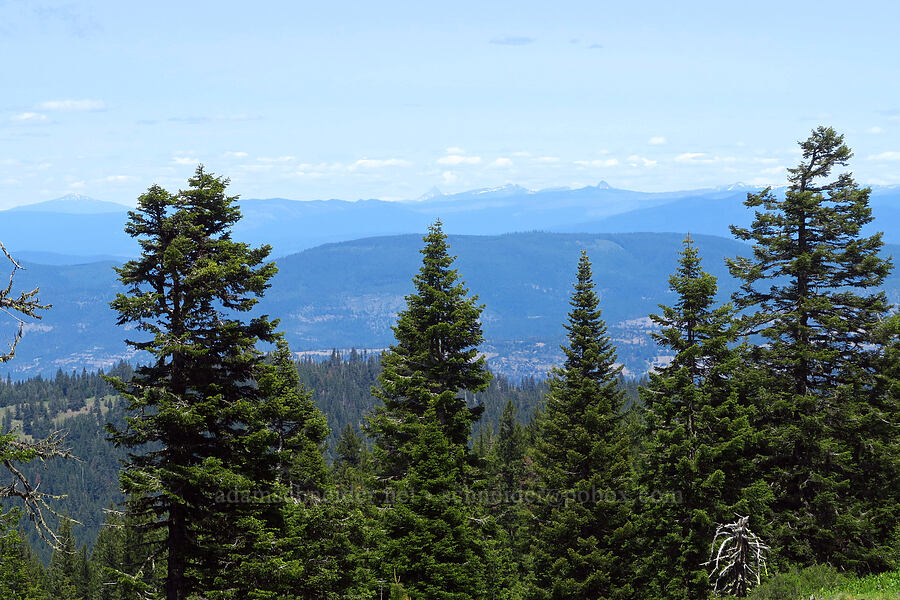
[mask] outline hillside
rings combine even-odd
[[[633,375],[645,371],[658,354],[647,334],[647,315],[668,300],[667,279],[674,268],[683,235],[658,233],[626,234],[575,234],[521,233],[496,236],[451,236],[451,251],[459,256],[458,266],[471,291],[484,303],[485,349],[492,369],[513,376],[542,375],[558,360],[563,320],[578,253],[584,247],[592,257],[603,310],[622,361]],[[419,235],[400,235],[328,244],[276,260],[280,270],[258,310],[281,319],[281,326],[295,351],[386,347],[392,340],[391,326],[419,264],[421,241]],[[30,324],[15,360],[5,367],[16,377],[63,370],[106,367],[122,359],[133,359],[122,340],[131,333],[115,325],[115,315],[107,306],[119,288],[110,261],[78,265],[29,265],[27,270],[18,274],[16,282],[22,289],[40,286],[42,299],[54,305],[42,321]],[[736,241],[712,236],[695,236],[707,269],[720,278],[723,298],[735,288],[723,264],[723,258],[747,252],[747,247]],[[894,274],[885,285],[894,303],[900,299],[900,276]],[[14,324],[4,315],[0,320],[1,330],[12,331]],[[900,257],[900,248],[890,245],[886,252]]]

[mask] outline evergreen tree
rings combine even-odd
[[[571,307],[566,325],[568,345],[563,347],[566,359],[563,367],[553,370],[535,449],[535,466],[538,484],[546,494],[535,510],[537,529],[534,545],[535,583],[532,597],[541,599],[624,598],[631,594],[629,560],[622,552],[631,536],[628,500],[630,496],[628,442],[622,423],[623,392],[618,388],[617,378],[621,369],[616,363],[616,354],[602,319],[588,256],[582,251],[570,303]]]
[[[79,555],[77,551],[72,529],[72,521],[67,518],[62,518],[57,535],[58,543],[52,555],[47,573],[48,585],[48,591],[52,597],[61,600],[79,600],[83,598],[78,589],[83,586],[83,582],[79,580],[80,574]]]
[[[677,301],[672,307],[660,305],[663,314],[650,316],[660,329],[653,336],[663,352],[675,354],[670,364],[652,373],[642,395],[645,408],[642,437],[644,445],[638,470],[640,487],[639,530],[642,537],[641,583],[649,598],[690,600],[705,598],[710,591],[706,561],[717,523],[727,522],[735,512],[752,515],[761,522],[765,517],[767,487],[754,479],[753,459],[757,435],[751,426],[753,407],[749,404],[748,379],[741,374],[740,353],[734,347],[736,334],[731,305],[716,306],[717,279],[702,270],[700,256],[690,237],[685,239],[677,272],[668,281]]]
[[[512,400],[508,400],[502,413],[486,459],[487,466],[486,499],[498,531],[496,572],[492,573],[492,578],[501,581],[510,598],[522,598],[531,580],[531,557],[529,527],[531,516],[526,500],[526,494],[533,482],[533,473],[526,460],[528,450],[525,429],[516,419],[517,410]],[[487,430],[482,427],[481,434]]]
[[[381,579],[388,581],[395,578],[411,596],[444,600],[484,598],[488,592],[486,567],[488,547],[476,507],[465,500],[472,483],[475,461],[468,444],[472,423],[481,415],[481,407],[469,407],[460,391],[481,392],[491,377],[476,349],[483,337],[479,319],[482,308],[468,294],[453,264],[439,220],[424,238],[423,265],[414,279],[415,292],[406,297],[407,308],[400,312],[394,330],[396,342],[382,357],[383,369],[373,393],[385,403],[369,419],[369,431],[375,439],[377,473],[385,488]]]
[[[0,516],[0,598],[11,600],[48,600],[43,584],[45,579],[44,571],[40,562],[34,555],[30,548],[15,527],[21,517],[22,512],[18,509],[14,509]]]
[[[364,596],[370,583],[357,548],[365,544],[361,518],[352,507],[334,496],[324,456],[325,442],[330,434],[325,417],[312,401],[312,394],[303,388],[286,342],[280,339],[270,365],[265,365],[258,379],[263,401],[259,412],[265,427],[261,432],[259,458],[272,463],[258,467],[259,472],[276,472],[276,480],[271,497],[262,499],[265,509],[259,514],[245,517],[243,524],[244,536],[228,552],[233,574],[223,575],[222,590],[210,598],[260,599],[276,597],[332,597],[351,598]]]
[[[270,247],[253,248],[231,240],[231,228],[241,217],[235,198],[224,194],[228,181],[207,173],[201,165],[189,182],[189,188],[174,195],[155,185],[139,198],[137,210],[130,212],[126,232],[139,240],[144,253],[116,270],[129,293],[118,295],[111,305],[119,314],[119,325],[133,324],[148,336],[128,344],[151,355],[151,362],[135,370],[132,380],[110,379],[118,391],[128,400],[131,413],[125,430],[111,432],[116,444],[132,449],[120,479],[125,493],[133,496],[132,510],[164,532],[160,540],[168,563],[164,586],[167,600],[182,600],[195,591],[209,591],[222,572],[223,553],[241,534],[241,526],[258,510],[253,504],[220,500],[225,492],[249,492],[270,486],[276,473],[257,471],[263,460],[252,454],[259,449],[261,393],[254,380],[264,357],[255,348],[257,341],[275,342],[274,325],[264,315],[245,322],[238,318],[254,306],[276,271],[274,263],[265,263]]]
[[[333,466],[334,477],[339,493],[355,494],[359,495],[364,493],[371,488],[372,482],[373,469],[371,452],[353,424],[347,423],[336,445],[337,458]]]
[[[827,181],[833,169],[846,165],[853,154],[832,128],[819,127],[801,144],[802,162],[789,171],[789,186],[782,200],[770,190],[748,195],[746,206],[759,209],[750,228],[731,228],[736,237],[753,242],[753,257],[729,260],[729,269],[743,284],[734,297],[737,307],[745,312],[744,334],[761,336],[765,343],[752,350],[748,360],[761,366],[768,379],[761,387],[760,405],[765,408],[756,427],[770,433],[765,465],[775,499],[774,549],[785,559],[805,564],[838,560],[846,567],[867,570],[867,549],[884,542],[873,539],[867,522],[869,510],[879,510],[875,505],[865,506],[860,493],[879,484],[854,458],[869,444],[868,435],[857,426],[871,410],[867,394],[856,392],[872,386],[872,334],[888,307],[884,293],[876,291],[892,268],[890,262],[880,257],[881,235],[863,236],[860,229],[872,220],[868,188],[860,188],[848,172]],[[874,459],[884,464],[888,456]]]

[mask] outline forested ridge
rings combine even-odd
[[[120,365],[104,376],[84,373],[0,384],[1,455],[13,479],[2,495],[19,499],[31,520],[53,522],[54,532],[38,541],[28,521],[18,530],[19,510],[6,513],[0,547],[0,591],[8,598],[115,599],[286,598],[505,599],[650,598],[685,600],[719,596],[789,598],[828,593],[858,576],[884,598],[898,591],[895,573],[900,562],[900,319],[880,287],[894,265],[880,254],[882,236],[862,233],[872,220],[868,192],[843,171],[853,154],[834,129],[819,127],[803,142],[785,194],[750,193],[745,203],[754,220],[732,232],[752,245],[749,254],[727,260],[738,289],[724,304],[693,240],[687,236],[668,282],[671,300],[651,316],[654,342],[674,358],[640,382],[626,381],[605,321],[589,254],[583,251],[573,273],[562,361],[544,380],[513,381],[491,374],[480,351],[484,306],[457,269],[440,220],[428,227],[412,289],[393,327],[395,342],[379,356],[356,353],[296,362],[273,317],[251,312],[275,272],[267,247],[253,248],[230,237],[241,215],[224,179],[198,168],[185,189],[173,194],[155,185],[142,195],[125,228],[142,246],[142,256],[115,269],[126,290],[110,299],[135,348],[151,355],[146,365]],[[8,309],[39,317],[34,292],[9,296]],[[45,472],[40,461],[70,461],[69,453],[87,462]],[[54,549],[46,567],[36,559],[38,543]],[[90,551],[75,531],[95,532],[103,521]],[[35,484],[52,471],[53,491]],[[255,348],[261,341],[277,348],[266,355]],[[68,428],[68,449],[54,435]],[[52,516],[67,512],[83,525]],[[74,475],[86,463],[91,477]]]

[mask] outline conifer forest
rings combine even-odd
[[[709,598],[900,598],[900,314],[881,287],[894,268],[872,215],[869,188],[860,186],[848,172],[853,156],[840,133],[820,125],[799,145],[786,190],[751,191],[744,202],[751,223],[730,228],[748,250],[726,260],[734,292],[726,300],[694,238],[687,234],[668,282],[667,300],[649,318],[648,336],[668,359],[642,376],[626,376],[609,332],[589,250],[572,264],[561,362],[543,376],[511,377],[490,371],[484,351],[485,290],[469,289],[438,214],[424,233],[411,289],[393,324],[393,343],[381,352],[334,352],[323,358],[300,357],[287,343],[278,315],[257,310],[279,267],[269,246],[247,244],[233,231],[243,217],[226,177],[198,167],[183,189],[147,188],[122,226],[141,254],[114,267],[120,290],[106,299],[135,358],[103,370],[59,371],[56,376],[0,380],[0,600],[644,600],[701,600]],[[55,309],[41,301],[41,289],[22,288],[15,250],[2,247],[9,283],[0,287],[0,307],[21,325],[2,334],[3,364],[14,364],[35,323]]]

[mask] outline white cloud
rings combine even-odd
[[[558,157],[550,156],[545,156],[541,157],[537,157],[533,159],[534,162],[539,163],[548,163],[546,164],[554,163],[558,163],[562,160]]]
[[[708,155],[704,153],[685,153],[678,155],[675,159],[676,162],[710,162]]]
[[[44,114],[33,112],[24,112],[11,117],[14,121],[35,123],[40,122],[44,122],[48,121],[48,117]]]
[[[437,160],[437,164],[454,166],[464,164],[479,164],[481,161],[481,157],[473,156],[470,157],[457,154],[451,154]]]
[[[667,141],[665,137],[661,136],[653,136],[655,137],[651,137],[648,141],[648,144],[653,145],[663,145],[667,143]]]
[[[712,156],[706,153],[685,153],[677,156],[675,159],[676,162],[685,163],[706,163],[729,162],[734,162],[737,160],[733,157],[726,157]]]
[[[630,166],[634,167],[641,166],[648,167],[655,166],[658,162],[638,155],[632,155],[628,157],[628,159]]]
[[[874,126],[866,130],[867,133],[874,134],[879,134],[884,133],[884,129],[878,126]]]
[[[405,160],[396,158],[386,159],[372,159],[362,158],[349,166],[349,170],[354,171],[358,169],[375,169],[387,167],[405,167],[412,166],[410,162]]]
[[[615,166],[619,164],[618,160],[614,158],[608,159],[598,159],[590,161],[580,160],[575,162],[575,164],[580,166],[599,167],[610,167]]]
[[[98,111],[106,109],[104,101],[86,99],[82,100],[77,100],[68,99],[64,100],[58,100],[42,102],[38,106],[39,109],[53,111]]]
[[[247,152],[237,151],[229,151],[225,152],[224,156],[230,158],[245,158],[249,156]]]
[[[878,154],[868,156],[868,160],[883,161],[896,161],[900,160],[900,152],[892,151],[889,151]]]
[[[455,182],[458,178],[455,172],[450,171],[446,171],[442,173],[442,180],[444,184],[451,184]]]
[[[786,167],[782,165],[773,167],[760,170],[762,174],[771,175],[778,175],[785,171]]]
[[[133,180],[135,177],[127,175],[111,175],[104,178],[104,181],[111,182],[124,182]]]
[[[504,157],[499,157],[489,165],[492,167],[497,168],[509,168],[513,166],[513,162],[511,159]]]
[[[172,158],[172,163],[180,165],[196,165],[200,163],[199,159],[192,157],[177,156]]]
[[[265,163],[277,163],[290,162],[296,160],[296,157],[292,156],[282,156],[278,157],[261,157],[256,159],[257,161]]]
[[[80,189],[85,187],[86,183],[85,181],[74,181],[76,182],[69,183],[69,187],[75,189]]]
[[[446,148],[446,153],[449,154],[465,154],[466,152],[465,150],[459,147],[452,147]]]

